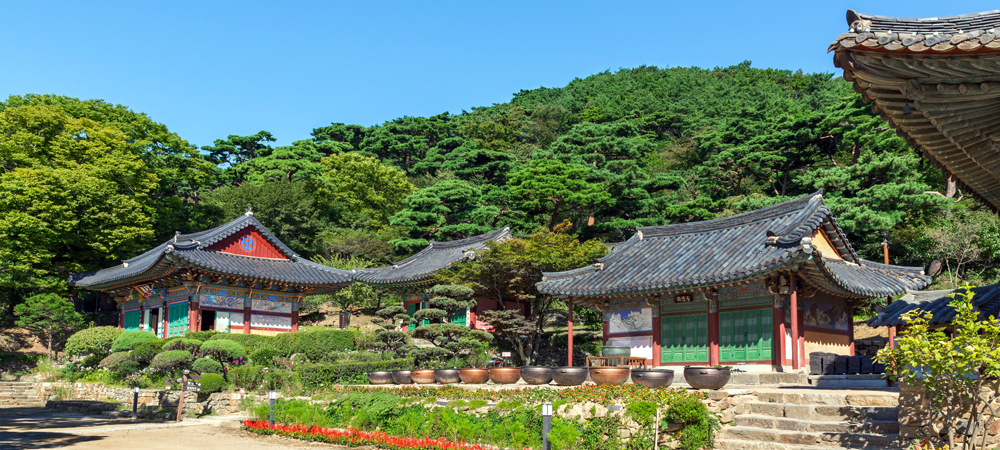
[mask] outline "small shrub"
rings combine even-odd
[[[346,362],[334,364],[314,363],[301,364],[295,368],[295,372],[299,374],[303,388],[317,388],[347,381],[351,381],[364,379],[368,371],[383,370],[404,370],[412,368],[412,359],[407,358],[386,361],[364,362]]]
[[[148,331],[129,331],[121,334],[114,340],[111,348],[111,352],[129,351],[144,343],[158,339],[154,334]]]
[[[250,334],[232,333],[220,333],[212,336],[211,340],[225,340],[237,342],[245,349],[247,353],[251,353],[261,348],[268,347],[274,347],[274,338],[267,336]]]
[[[153,360],[151,366],[154,369],[163,372],[168,372],[179,369],[185,368],[189,365],[193,358],[190,352],[179,350],[171,350],[156,355]]]
[[[99,355],[94,354],[90,354],[82,360],[79,364],[80,367],[87,369],[92,369],[98,367],[102,359]]]
[[[329,353],[355,349],[354,332],[346,330],[324,330],[301,334],[299,340],[299,345],[302,352],[312,361],[323,361]]]
[[[227,362],[235,360],[239,358],[245,358],[247,354],[246,350],[237,342],[230,340],[219,339],[221,340],[210,340],[203,343],[200,348],[200,353],[205,356],[213,358],[220,362]]]
[[[116,352],[118,353],[113,353],[100,361],[99,366],[111,370],[116,370],[119,364],[127,360],[129,353],[127,352]]]
[[[250,356],[251,363],[264,366],[273,367],[274,363],[274,358],[277,357],[284,356],[278,350],[272,347],[261,347],[251,353]]]
[[[552,450],[572,450],[577,449],[582,431],[575,423],[558,417],[553,417],[553,421],[551,431],[549,435]]]
[[[690,397],[680,397],[671,402],[669,408],[664,416],[666,420],[672,423],[692,423],[697,422],[707,417],[709,413],[706,406],[698,398]]]
[[[264,370],[263,366],[249,365],[239,366],[230,368],[227,374],[229,381],[239,388],[248,389],[248,390],[257,388],[264,381]]]
[[[114,371],[116,375],[120,378],[125,379],[130,376],[137,375],[142,369],[138,362],[127,359],[119,363]]]
[[[220,363],[212,359],[204,357],[200,357],[194,361],[191,366],[191,370],[201,374],[208,373],[222,373],[223,367]]]
[[[274,337],[273,347],[280,352],[280,356],[285,357],[298,353],[302,353],[301,344],[301,336],[308,333],[298,332],[292,333],[280,333]]]
[[[203,373],[198,381],[201,383],[201,387],[200,392],[206,394],[216,393],[222,390],[226,383],[224,378],[220,375],[216,373]]]
[[[193,354],[199,350],[203,341],[195,339],[183,338],[181,339],[173,340],[163,346],[163,350],[169,351],[172,350],[184,350],[192,353]]]
[[[103,326],[85,329],[73,334],[67,341],[65,348],[65,352],[68,356],[87,355],[95,355],[98,359],[102,359],[110,354],[113,343],[123,332],[119,327],[109,326]]]
[[[187,331],[184,336],[185,338],[201,340],[202,341],[206,341],[210,339],[215,335],[220,333],[213,330],[207,331]]]
[[[158,339],[156,339],[136,346],[129,354],[128,359],[137,362],[143,367],[148,366],[152,361],[155,356],[163,351],[165,343],[165,341]]]

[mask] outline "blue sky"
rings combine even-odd
[[[505,102],[518,90],[562,86],[576,77],[644,65],[717,67],[751,60],[754,66],[834,72],[827,45],[847,28],[844,11],[852,7],[863,13],[916,17],[955,15],[998,8],[993,2],[786,1],[534,2],[204,2],[63,2],[21,1],[4,4],[4,34],[0,46],[5,63],[0,74],[0,94],[51,93],[82,98],[99,98],[145,112],[199,147],[227,135],[271,131],[283,145],[307,137],[313,128],[336,122],[372,125],[404,115],[424,116]]]

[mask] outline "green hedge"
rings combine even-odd
[[[220,333],[213,330],[207,331],[186,331],[184,338],[197,339],[203,341],[207,341],[215,335]]]
[[[137,346],[129,353],[128,360],[134,361],[138,363],[143,367],[148,366],[157,354],[161,353],[164,349],[165,341],[160,339],[154,339],[154,340],[143,343]]]
[[[209,340],[225,340],[234,341],[240,344],[248,353],[252,353],[258,349],[267,347],[274,348],[274,337],[250,334],[228,333],[220,333],[212,336]]]
[[[156,340],[157,338],[154,334],[148,331],[130,331],[120,334],[113,342],[111,352],[129,351],[144,343]]]
[[[237,388],[254,389],[264,381],[264,367],[255,365],[245,365],[230,368],[227,374],[229,381],[234,384]]]
[[[349,362],[333,364],[317,363],[302,364],[295,367],[295,372],[300,376],[303,387],[313,389],[340,383],[346,380],[354,380],[370,371],[381,370],[408,370],[412,368],[414,362],[409,358],[385,361],[365,362]]]
[[[200,354],[209,357],[213,358],[222,363],[226,363],[243,358],[247,358],[247,351],[238,343],[231,340],[221,340],[210,340],[203,343],[200,348]]]
[[[73,334],[67,341],[65,348],[65,352],[68,356],[85,355],[95,355],[99,358],[107,357],[110,354],[113,343],[124,331],[114,326],[103,326],[85,329]]]
[[[328,360],[331,354],[338,352],[355,350],[355,338],[353,332],[345,330],[323,330],[300,334],[299,340],[299,351],[294,353],[304,353],[312,361],[316,362]]]
[[[183,350],[195,353],[198,351],[203,343],[203,341],[189,338],[183,338],[179,339],[173,340],[164,345],[163,350]]]

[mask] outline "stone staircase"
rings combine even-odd
[[[40,394],[36,389],[36,384],[31,382],[18,382],[0,381],[0,408],[7,407],[44,406],[46,399],[41,398]]]
[[[817,450],[835,448],[858,449],[862,448],[903,449],[908,445],[899,436],[898,411],[898,393],[887,390],[841,390],[837,391],[818,389],[772,389],[756,391],[757,399],[735,407],[732,423],[723,426],[716,440],[716,449],[725,450]]]

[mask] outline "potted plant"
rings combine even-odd
[[[717,390],[725,386],[731,378],[731,367],[718,365],[713,367],[698,367],[700,366],[685,367],[684,372],[684,379],[692,388]]]

